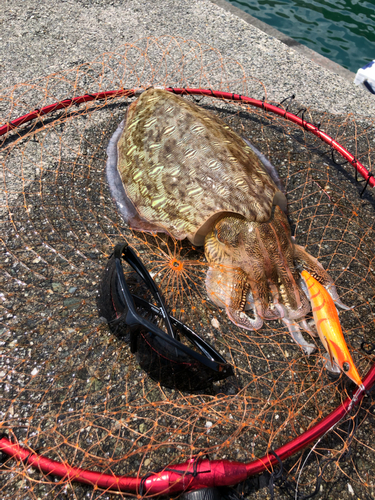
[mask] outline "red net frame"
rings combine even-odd
[[[192,462],[181,466],[185,474],[181,475],[174,473],[167,474],[165,478],[166,483],[160,482],[160,476],[153,476],[147,479],[145,484],[148,494],[155,494],[161,491],[175,492],[188,488],[194,488],[216,484],[221,484],[219,477],[226,477],[227,484],[233,484],[244,479],[250,474],[259,472],[265,468],[269,468],[276,464],[277,460],[274,455],[267,454],[262,458],[247,465],[235,463],[231,473],[224,460],[214,461],[199,460],[199,466],[202,472],[193,479],[185,473],[193,467]],[[310,123],[292,113],[259,99],[246,98],[240,94],[234,94],[228,92],[197,89],[173,88],[175,92],[213,96],[237,100],[259,107],[264,113],[276,111],[279,115],[300,125],[306,131],[311,132],[324,140],[346,158],[361,174],[370,186],[374,185],[373,178],[369,172],[360,162],[357,155],[352,154],[336,140],[320,130],[317,126]],[[101,99],[105,99],[104,105],[99,105],[104,108],[123,96],[130,97],[131,91],[123,89],[119,91],[102,92],[75,97],[46,106],[42,106],[38,109],[19,118],[13,119],[2,127],[3,133],[8,133],[13,129],[35,118],[44,127],[48,128],[49,124],[45,125],[42,118],[44,114],[66,108],[66,114],[58,118],[59,122],[69,121],[80,114],[79,109],[70,114],[72,105],[92,101],[96,104]],[[332,427],[349,409],[351,398],[345,399],[337,409],[315,426],[283,447],[276,451],[282,460],[287,457],[289,453],[295,452]],[[29,449],[20,447],[4,437],[1,442],[5,449],[16,457],[23,460],[27,459],[27,464],[40,464],[42,460],[48,463],[48,459],[40,458]],[[59,466],[53,460],[50,464],[55,473],[58,467],[65,481],[70,481],[77,477],[78,468],[70,469],[66,462]],[[99,474],[104,480],[103,484],[98,483],[98,476],[90,476],[88,482],[104,488],[117,487],[118,481],[111,472],[107,478],[100,472]],[[124,479],[127,490],[134,492],[138,490],[141,480],[140,475],[130,478]],[[19,136],[19,142],[38,133],[38,124]],[[371,368],[365,379],[366,389],[370,389],[373,383],[374,372]],[[85,113],[90,113],[90,107],[85,107]],[[212,473],[207,473],[206,468],[212,469]],[[160,484],[153,490],[152,484]],[[331,195],[326,189],[325,196]],[[358,395],[358,403],[362,395]]]

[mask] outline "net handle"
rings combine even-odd
[[[344,147],[317,126],[282,108],[260,100],[255,99],[239,94],[208,89],[194,88],[184,88],[162,87],[157,86],[153,88],[159,88],[180,95],[198,95],[224,99],[230,101],[238,101],[264,110],[278,115],[298,125],[318,137],[336,151],[351,164],[366,182],[366,186],[375,187],[375,179],[372,173]],[[37,109],[10,122],[6,123],[0,127],[0,136],[15,129],[28,122],[58,110],[67,108],[87,102],[101,100],[110,100],[121,97],[135,97],[140,95],[145,89],[136,88],[134,89],[121,89],[90,94],[85,95],[63,100],[47,106]]]
[[[137,494],[141,488],[149,495],[172,494],[184,491],[203,488],[235,485],[254,475],[258,474],[278,463],[276,456],[282,461],[294,454],[321,436],[337,423],[355,406],[359,404],[366,392],[371,390],[375,382],[375,363],[365,377],[363,381],[364,389],[358,389],[353,398],[349,397],[332,412],[314,426],[293,440],[261,458],[247,464],[222,460],[211,461],[207,459],[202,460],[192,459],[184,463],[169,466],[160,472],[147,474],[147,478],[110,475],[74,467],[48,458],[33,452],[5,437],[0,438],[0,451],[45,473],[61,477],[68,481],[76,481],[105,489]]]

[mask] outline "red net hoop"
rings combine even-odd
[[[314,488],[316,463],[332,457],[325,480],[332,485],[342,473],[351,478],[352,487],[371,492],[371,478],[367,477],[373,460],[371,432],[364,432],[372,418],[373,406],[370,396],[349,408],[353,388],[344,377],[330,381],[322,363],[323,346],[311,357],[304,356],[278,322],[267,323],[259,332],[245,332],[229,322],[223,312],[208,302],[204,284],[206,269],[203,252],[187,243],[130,232],[118,215],[105,180],[106,145],[133,98],[130,89],[158,86],[180,89],[182,93],[205,95],[198,103],[225,119],[237,132],[251,140],[277,167],[286,185],[290,216],[297,240],[328,269],[335,280],[342,300],[355,308],[339,315],[348,344],[368,390],[373,384],[372,355],[374,288],[373,261],[374,202],[372,193],[373,125],[350,116],[344,117],[304,110],[302,117],[298,104],[292,102],[288,110],[267,101],[263,84],[245,74],[239,63],[224,60],[217,51],[190,41],[168,38],[143,40],[71,70],[6,89],[0,95],[3,120],[0,159],[3,168],[2,229],[2,300],[0,381],[5,403],[2,410],[3,450],[19,460],[5,459],[1,488],[10,498],[39,497],[102,497],[100,490],[73,484],[79,469],[99,472],[104,482],[91,475],[86,482],[108,489],[118,486],[115,476],[128,476],[126,492],[156,494],[209,485],[234,484],[264,469],[271,471],[278,461],[272,450],[283,460],[292,455],[283,465],[290,481],[309,491]],[[219,387],[216,393],[194,395],[167,390],[146,377],[130,354],[128,346],[114,338],[97,316],[95,297],[99,276],[114,244],[125,239],[136,248],[173,308],[174,314],[184,320],[229,357],[236,371],[238,386]],[[153,489],[155,474],[141,481],[146,474],[190,461],[180,473],[173,472],[161,489]],[[314,447],[306,464],[298,450],[333,426],[343,416],[342,422]],[[60,480],[52,479],[51,469],[43,468],[38,454],[60,463]],[[350,447],[366,453],[366,461],[360,465],[353,455],[343,464],[342,455]],[[220,477],[230,474],[223,466],[224,461],[237,462],[230,483],[220,483]],[[369,187],[360,198],[364,185],[356,184],[356,170]],[[337,166],[339,154],[351,163]],[[196,465],[199,473],[192,479],[189,473]],[[357,432],[346,432],[351,421]],[[33,473],[32,463],[42,470]]]

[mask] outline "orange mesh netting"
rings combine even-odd
[[[267,322],[259,332],[246,331],[233,325],[224,312],[208,301],[205,286],[206,265],[203,248],[195,248],[188,242],[133,232],[125,226],[109,193],[105,175],[106,149],[109,140],[134,98],[114,95],[105,99],[72,105],[8,131],[0,140],[3,187],[1,202],[1,273],[0,372],[2,433],[13,442],[63,463],[108,474],[138,476],[185,461],[196,455],[247,463],[293,439],[327,416],[356,389],[346,376],[333,381],[323,365],[324,348],[318,339],[316,353],[306,357],[280,322]],[[356,183],[355,170],[318,138],[280,116],[247,105],[201,96],[198,104],[221,116],[238,134],[248,139],[277,167],[285,185],[289,206],[289,217],[296,240],[323,264],[335,281],[341,300],[355,309],[340,312],[340,321],[352,356],[362,377],[369,371],[373,361],[375,291],[374,262],[375,199],[369,187],[360,198],[364,184]],[[139,366],[127,343],[116,338],[98,316],[96,298],[99,279],[115,243],[125,240],[134,247],[163,293],[172,313],[210,342],[234,367],[235,376],[214,385],[210,392],[192,394],[166,389],[146,376]],[[224,60],[217,51],[188,40],[166,38],[141,40],[75,68],[0,91],[1,124],[53,103],[91,93],[153,86],[215,89],[267,100],[266,88],[235,62]],[[370,394],[308,453],[298,453],[283,463],[283,474],[288,490],[314,492],[317,476],[323,473],[323,496],[333,491],[346,491],[348,481],[359,499],[374,496],[374,407]],[[4,456],[0,486],[2,498],[116,498],[120,495],[35,471],[27,463]],[[374,159],[374,122],[306,110],[303,119],[317,124],[347,149],[370,170]],[[296,114],[302,107],[292,101],[289,109]],[[244,485],[240,489],[245,495],[251,486]],[[278,499],[286,494],[277,489]]]

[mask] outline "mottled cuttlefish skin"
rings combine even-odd
[[[206,231],[199,231],[208,221],[226,212],[233,212],[253,221],[264,222],[270,218],[273,201],[278,189],[249,146],[223,122],[203,109],[180,97],[161,90],[153,89],[146,92],[129,108],[124,131],[118,144],[119,159],[118,169],[127,194],[141,217],[151,223],[161,226],[178,239],[189,238],[194,244],[203,244]]]
[[[305,319],[310,307],[298,269],[304,268],[328,289],[337,305],[343,306],[338,297],[333,281],[316,259],[294,243],[286,214],[287,202],[275,169],[261,153],[254,149],[220,119],[187,99],[161,89],[148,89],[129,108],[126,117],[113,136],[108,147],[107,176],[111,191],[124,218],[132,230],[167,233],[178,239],[188,238],[195,245],[205,245],[205,253],[209,266],[206,281],[207,294],[215,304],[226,309],[227,315],[236,325],[250,330],[259,329],[265,320],[281,319],[287,326],[294,340],[309,354],[316,347],[306,342],[299,329],[299,324],[312,333]],[[254,319],[244,312],[253,308]]]

